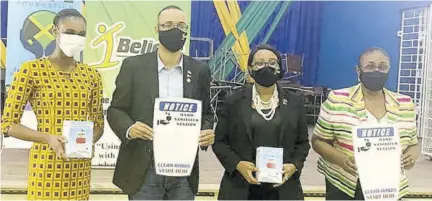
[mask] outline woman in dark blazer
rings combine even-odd
[[[216,130],[216,136],[213,150],[225,170],[220,186],[218,200],[304,200],[300,177],[301,169],[310,149],[307,124],[302,102],[298,96],[277,86],[276,81],[282,78],[281,66],[281,56],[274,48],[268,45],[260,45],[250,53],[248,61],[248,71],[256,83],[244,87],[228,97],[220,114]],[[258,183],[253,174],[258,170],[255,166],[256,149],[261,146],[270,147],[283,147],[283,184]]]

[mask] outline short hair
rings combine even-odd
[[[378,47],[371,47],[373,48],[369,48],[363,51],[360,55],[358,59],[358,64],[359,68],[361,65],[361,61],[366,54],[374,52],[381,52],[383,54],[390,60],[390,57],[388,53],[385,49]]]
[[[71,17],[75,17],[83,19],[85,23],[87,23],[84,17],[80,12],[75,9],[64,9],[57,13],[53,20],[53,24],[56,26],[58,26],[59,23],[66,18]]]
[[[252,65],[254,57],[257,52],[261,50],[266,50],[270,51],[277,57],[280,73],[281,76],[283,76],[285,72],[285,70],[282,65],[282,57],[280,53],[272,46],[267,44],[262,44],[258,45],[251,51],[249,55],[247,64],[249,69]]]
[[[158,14],[158,21],[159,19],[159,18],[162,12],[166,10],[173,9],[174,9],[178,10],[183,11],[181,8],[175,5],[170,5],[168,6],[167,6],[160,10]]]
[[[250,67],[252,65],[255,54],[260,50],[268,50],[275,54],[278,60],[278,65],[279,63],[280,68],[282,68],[282,58],[280,54],[273,46],[266,44],[261,44],[257,46],[250,52],[248,59],[248,67]]]

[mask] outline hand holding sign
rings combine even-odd
[[[341,161],[341,162],[340,166],[347,172],[353,175],[357,175],[357,168],[355,164],[354,157],[350,157],[346,155],[344,155]]]
[[[151,128],[147,125],[141,122],[136,122],[132,127],[129,134],[131,139],[135,139],[152,140],[153,138],[153,129]]]
[[[209,146],[213,144],[214,143],[215,135],[213,130],[209,129],[207,130],[202,130],[200,133],[200,138],[199,145],[202,146]]]
[[[405,170],[409,170],[413,168],[417,159],[419,154],[413,149],[410,148],[412,147],[408,147],[405,151],[402,156],[402,166]]]

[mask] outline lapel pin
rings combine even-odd
[[[287,101],[288,100],[284,99],[282,101],[284,105],[287,105]]]
[[[191,81],[190,77],[189,79],[188,77],[186,80],[187,83],[190,83]]]
[[[192,74],[190,70],[187,70],[187,74]]]

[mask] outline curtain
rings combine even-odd
[[[236,43],[237,38],[235,33],[229,33],[222,42],[220,46],[216,51],[215,57],[209,62],[210,67],[213,72],[214,77],[230,81],[234,81],[236,82],[239,77],[235,77],[235,72],[239,72],[236,64],[242,62],[236,59],[240,56],[247,57],[248,52],[236,52],[232,51],[231,47]],[[277,7],[281,2],[269,1],[271,2],[259,1],[252,1],[246,8],[235,26],[239,34],[242,34],[246,33],[248,41],[252,41],[260,30],[266,24],[268,19]],[[242,70],[246,70],[246,65],[244,65]],[[239,54],[247,54],[245,55],[237,55]],[[219,67],[224,66],[223,69]],[[232,52],[234,54],[228,54]]]
[[[209,38],[213,40],[214,44],[214,51],[218,48],[225,37],[225,34],[216,11],[216,10],[212,1],[192,1],[191,10],[191,36],[196,37]],[[191,41],[190,48],[190,55],[204,57],[209,56],[208,47],[207,43]],[[251,2],[248,1],[238,1],[239,6],[240,10],[244,11],[245,7]]]
[[[266,2],[262,2],[262,5],[255,5],[264,9],[263,11],[259,11],[255,10],[252,11],[252,17],[253,19],[248,22],[248,28],[246,29],[248,37],[249,35],[252,42],[257,35],[262,30],[264,26],[269,27],[269,28],[261,33],[265,33],[264,38],[257,39],[262,41],[257,43],[259,44],[266,43],[274,32],[281,19],[285,14],[287,10],[291,3],[291,1],[284,1],[282,2],[275,2],[276,4],[271,5]],[[238,69],[233,69],[234,65],[230,65],[230,70],[231,68],[230,74],[225,79],[236,81],[243,78],[243,74],[239,74]],[[247,7],[244,15],[247,15],[246,11],[247,11],[252,7],[252,3]],[[246,19],[250,16],[245,16]],[[244,24],[239,24],[240,27]],[[245,68],[240,69],[245,71]],[[285,68],[282,65],[281,68]],[[270,19],[268,18],[273,17]]]
[[[325,2],[313,1],[293,1],[289,6],[286,12],[276,26],[266,42],[266,36],[268,32],[271,32],[273,21],[277,20],[278,12],[285,4],[278,4],[274,11],[252,41],[249,41],[251,48],[264,42],[276,47],[282,53],[290,53],[303,55],[303,73],[300,79],[300,83],[307,86],[315,86],[317,78],[317,74],[320,48],[320,37],[322,17],[322,9]],[[225,38],[226,38],[212,1],[192,1],[191,36],[196,37],[211,38],[214,42],[214,49],[217,50],[220,46]],[[192,42],[191,45],[191,56],[208,56],[208,48],[205,44]],[[238,1],[241,10],[243,15],[251,1]],[[237,28],[242,29],[239,25]]]

